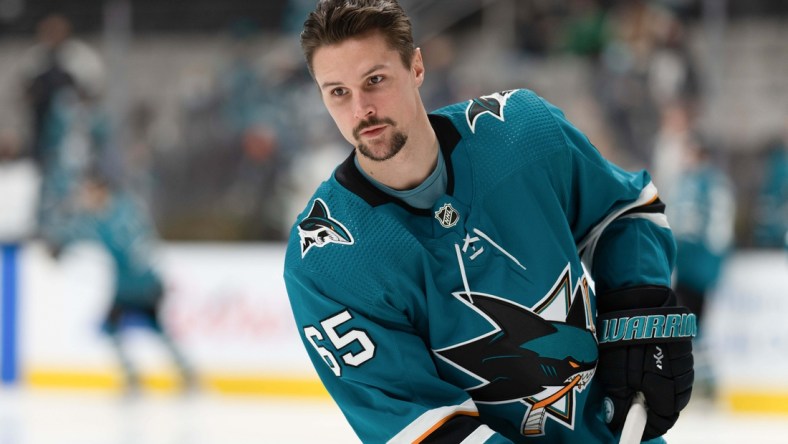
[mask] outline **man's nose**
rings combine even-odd
[[[366,95],[362,94],[358,94],[355,99],[354,108],[354,114],[355,118],[359,120],[363,120],[375,114],[375,107],[371,102]]]

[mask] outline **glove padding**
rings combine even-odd
[[[612,417],[608,418],[610,429],[616,431],[621,430],[636,390],[643,392],[647,405],[647,422],[643,437],[646,440],[660,436],[667,432],[677,421],[680,412],[690,400],[694,376],[691,341],[673,343],[640,345],[624,347],[614,347],[600,351],[599,361],[596,373],[612,405]],[[662,369],[657,368],[657,361],[661,363]],[[661,362],[656,358],[661,355]]]
[[[665,434],[676,422],[682,409],[686,407],[690,399],[694,377],[691,337],[680,337],[679,333],[694,332],[694,328],[661,331],[675,333],[675,335],[646,334],[649,338],[626,337],[620,340],[600,345],[600,352],[596,375],[607,396],[608,426],[615,432],[622,428],[635,393],[640,390],[644,394],[647,406],[647,422],[642,439],[648,440]],[[620,310],[634,306],[647,307],[670,307],[675,305],[675,294],[667,287],[635,287],[601,295],[599,299],[599,310],[615,308],[605,316],[615,318]],[[621,311],[631,319],[637,310]],[[647,315],[654,311],[643,310]],[[638,331],[643,333],[646,329]]]

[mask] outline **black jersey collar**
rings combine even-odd
[[[431,215],[431,211],[427,209],[419,209],[411,206],[403,201],[384,192],[370,183],[356,167],[354,159],[355,149],[341,165],[336,169],[335,176],[340,184],[363,199],[370,205],[374,207],[388,203],[394,203],[417,215]],[[428,118],[436,134],[446,164],[448,180],[446,193],[452,196],[454,189],[454,172],[451,156],[461,137],[459,132],[447,117],[435,114],[429,114]]]

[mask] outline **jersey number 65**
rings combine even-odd
[[[346,310],[345,310],[319,323],[330,341],[337,355],[343,349],[357,342],[359,350],[355,353],[349,351],[340,355],[345,364],[357,367],[374,357],[376,346],[369,336],[366,331],[358,329],[350,329],[341,334],[337,330],[341,325],[352,319],[352,315]],[[333,352],[318,343],[324,343],[324,336],[319,329],[311,325],[303,329],[306,338],[337,377],[341,376],[342,370]]]

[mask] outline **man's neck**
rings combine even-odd
[[[400,152],[392,158],[381,162],[372,160],[362,155],[358,155],[358,163],[365,172],[379,182],[395,190],[408,190],[417,187],[433,172],[437,164],[439,145],[436,135],[425,114],[423,121],[416,131],[409,135],[409,140]]]

